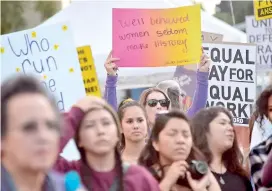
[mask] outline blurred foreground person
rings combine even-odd
[[[72,170],[77,171],[80,175],[85,188],[92,191],[158,191],[159,189],[157,182],[147,170],[140,166],[123,163],[119,151],[118,145],[120,137],[121,126],[116,112],[103,100],[99,98],[88,96],[79,101],[71,110],[82,109],[82,112],[75,117],[76,123],[69,123],[73,126],[65,125],[65,135],[62,140],[60,153],[69,140],[68,137],[75,136],[75,141],[80,154],[81,159],[76,161],[68,161],[60,156],[55,166],[55,169],[61,172],[68,172]]]
[[[58,153],[60,134],[60,119],[57,107],[53,98],[49,96],[41,84],[34,78],[26,76],[15,76],[3,82],[1,86],[1,173],[1,191],[61,191],[65,190],[64,181],[63,177],[50,170],[56,160]]]
[[[212,173],[210,171],[206,162],[205,158],[199,150],[194,146],[189,121],[185,115],[179,111],[173,111],[162,114],[158,114],[153,128],[151,134],[151,136],[139,159],[139,164],[146,167],[160,183],[160,191],[220,191],[220,188]]]
[[[251,191],[252,187],[249,178],[249,176],[243,168],[242,165],[243,157],[238,146],[237,139],[234,129],[232,116],[228,110],[222,107],[212,107],[210,108],[202,109],[196,114],[192,120],[193,139],[195,146],[201,150],[207,159],[211,170],[218,182],[222,190],[223,191]]]

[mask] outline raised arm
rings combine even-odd
[[[79,125],[80,121],[79,120],[80,118],[81,120],[84,115],[84,114],[83,110],[78,107],[72,107],[70,111],[61,115],[63,115],[63,119],[62,134],[60,142],[60,152],[59,150],[60,154],[64,148],[71,138],[73,138],[75,134],[76,130],[76,129]]]
[[[211,63],[209,57],[203,52],[202,57],[201,55],[201,60],[199,68],[197,72],[197,84],[193,100],[192,105],[187,112],[187,114],[189,117],[193,117],[199,110],[206,107],[206,104],[208,96],[208,86],[209,68]]]
[[[62,134],[60,142],[60,147],[59,154],[60,154],[70,139],[74,137],[75,133],[79,127],[82,120],[85,114],[91,107],[97,103],[103,102],[104,103],[105,101],[97,97],[91,96],[86,96],[78,101],[72,108],[68,113],[64,113],[63,115],[63,119]],[[63,157],[59,156],[54,167],[54,169],[60,172],[65,172],[74,166],[74,162],[70,162],[63,158]]]
[[[111,51],[104,65],[105,68],[107,72],[107,77],[106,82],[104,95],[104,99],[117,111],[117,103],[116,86],[118,77],[117,73],[118,69],[117,65],[113,62],[115,62],[119,60],[118,58],[112,58],[112,53]]]

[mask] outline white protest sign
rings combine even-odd
[[[207,107],[216,106],[222,106],[228,109],[232,114],[234,118],[233,121],[235,125],[242,126],[248,126],[248,122],[251,115],[256,96],[256,46],[249,44],[220,43],[219,43],[204,43],[203,48],[205,52],[211,58],[212,64],[210,71],[209,78],[209,89],[208,94]]]
[[[268,19],[264,20],[256,21],[254,16],[247,16],[246,19],[246,27],[248,42],[251,43],[257,44],[257,70],[272,70],[272,19]]]
[[[31,29],[1,36],[1,68],[2,66],[1,75],[1,81],[15,74],[21,73],[22,74],[32,74],[36,76],[47,89],[50,92],[54,94],[60,111],[66,111],[79,99],[86,95],[83,82],[76,48],[73,41],[73,37],[71,29],[68,24],[61,23],[55,25]]]

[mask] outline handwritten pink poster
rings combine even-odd
[[[177,8],[167,9],[113,9],[113,32],[112,36],[113,42],[113,56],[121,60],[117,62],[119,67],[148,67],[171,66],[191,64],[199,63],[201,52],[201,39],[200,8],[199,4],[194,6],[190,6]]]

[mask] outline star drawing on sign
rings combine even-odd
[[[54,47],[55,50],[58,50],[59,46],[60,45],[55,44]]]
[[[20,72],[20,68],[18,66],[16,69],[16,72]]]
[[[73,67],[72,69],[71,67],[69,70],[70,73],[73,73],[74,71]]]
[[[63,31],[65,31],[69,28],[65,25],[63,25],[62,28]]]
[[[34,30],[32,33],[32,37],[35,38],[36,36],[36,32]]]
[[[1,47],[1,53],[3,54],[5,51],[4,47]]]
[[[47,79],[47,76],[45,75],[43,75],[43,79]]]

